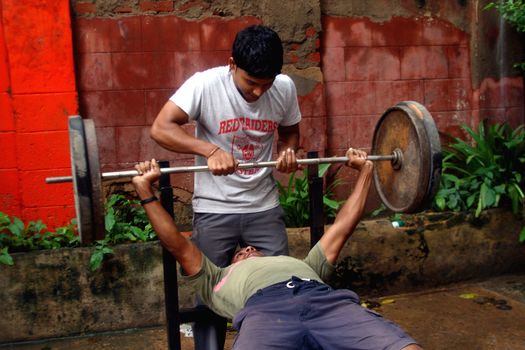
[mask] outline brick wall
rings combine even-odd
[[[160,110],[177,88],[195,72],[220,65],[226,65],[235,34],[245,26],[259,22],[256,18],[250,17],[231,20],[212,18],[199,21],[191,21],[173,16],[132,16],[115,19],[109,18],[77,19],[76,28],[80,106],[83,115],[93,119],[96,124],[101,165],[102,171],[128,169],[139,160],[153,157],[171,160],[178,165],[193,165],[193,156],[169,152],[157,145],[149,136],[150,126]],[[180,187],[193,191],[192,174],[175,175],[174,182]],[[193,132],[192,126],[187,125],[188,132]]]
[[[523,81],[521,77],[496,80],[489,78],[484,80],[479,88],[474,88],[471,82],[470,35],[442,19],[423,17],[394,17],[387,21],[374,22],[366,18],[323,16],[322,54],[322,69],[325,81],[327,109],[328,154],[340,154],[350,146],[370,150],[375,124],[387,108],[402,100],[415,100],[425,105],[432,115],[441,135],[461,136],[462,132],[460,128],[462,124],[475,125],[483,118],[501,122],[508,121],[515,126],[524,123],[523,100]]]
[[[12,0],[4,0],[0,2],[1,17],[0,26],[0,146],[2,157],[0,164],[0,211],[21,217],[25,221],[41,219],[50,226],[63,225],[75,216],[71,189],[71,185],[61,185],[55,186],[45,185],[45,177],[68,173],[70,167],[67,124],[67,115],[78,114],[70,23],[69,2],[49,0],[29,3]]]
[[[433,115],[440,130],[445,130],[449,126],[457,127],[459,123],[471,123],[468,111],[472,109],[472,92],[470,77],[467,34],[445,22],[434,19],[396,17],[386,22],[376,23],[364,18],[345,18],[325,16],[323,20],[324,35],[322,42],[323,51],[322,60],[326,88],[329,124],[334,125],[330,130],[336,134],[329,138],[329,150],[336,152],[346,148],[351,145],[369,149],[374,126],[381,115],[387,108],[403,100],[415,100],[425,105]],[[341,126],[345,131],[337,131],[336,126]]]
[[[396,7],[405,12],[403,16],[388,16],[353,14],[350,2],[291,1],[276,7],[272,2],[243,6],[234,2],[219,8],[215,3],[175,1],[123,1],[79,0],[72,2],[75,15],[70,19],[69,2],[47,0],[32,4],[11,0],[0,0],[2,15],[0,27],[0,147],[3,156],[0,168],[0,209],[27,220],[42,219],[51,225],[65,223],[74,216],[73,195],[70,184],[44,185],[44,177],[65,175],[70,172],[66,116],[79,113],[95,120],[102,171],[130,168],[134,162],[154,156],[172,160],[174,165],[192,165],[192,157],[166,152],[149,138],[149,128],[158,111],[180,84],[196,71],[226,63],[235,32],[248,24],[261,23],[272,25],[282,34],[285,47],[285,70],[296,82],[303,119],[301,130],[305,150],[317,150],[322,155],[341,155],[349,145],[369,149],[375,124],[385,109],[402,100],[416,100],[428,107],[441,133],[459,135],[461,123],[472,125],[487,117],[495,121],[509,121],[513,125],[524,124],[523,78],[509,75],[479,74],[472,60],[477,54],[473,49],[481,42],[490,49],[496,36],[484,27],[475,31],[476,23],[468,16],[477,16],[475,8],[443,8],[442,13],[450,15],[461,10],[461,19],[449,20],[431,6],[425,15],[410,2],[398,1]],[[173,180],[182,190],[193,191],[192,174],[179,174]],[[391,12],[375,3],[369,11]],[[343,15],[334,15],[321,10],[334,11],[340,4]],[[345,186],[339,195],[344,196],[352,186]],[[75,81],[78,81],[78,106]]]

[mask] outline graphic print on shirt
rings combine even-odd
[[[232,148],[231,152],[234,156],[237,154],[241,154],[241,161],[245,163],[257,161],[261,152],[262,152],[263,146],[259,137],[253,137],[246,135],[240,136],[234,135],[232,141]],[[257,173],[262,168],[252,168],[250,169],[238,169],[237,173],[241,175],[252,175]]]
[[[239,131],[257,131],[267,133],[273,133],[277,129],[279,124],[275,121],[271,120],[262,120],[254,119],[246,117],[235,118],[227,119],[220,121],[218,134],[235,133]]]

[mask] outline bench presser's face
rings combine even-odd
[[[258,251],[255,247],[251,246],[247,246],[247,247],[241,249],[237,251],[233,257],[231,262],[232,264],[246,259],[250,257],[263,257],[264,255],[262,252]]]

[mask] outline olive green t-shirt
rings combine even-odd
[[[318,242],[311,250],[306,258],[302,260],[287,256],[277,256],[251,257],[224,268],[219,268],[203,255],[201,270],[193,276],[183,276],[197,292],[205,304],[216,313],[225,317],[231,318],[244,307],[247,300],[258,290],[280,282],[288,280],[293,276],[301,278],[322,281],[327,279],[334,272],[334,266],[328,263],[321,247]]]

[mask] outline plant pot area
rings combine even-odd
[[[0,344],[49,338],[163,325],[165,321],[162,256],[162,251],[158,242],[116,245],[114,256],[104,262],[100,270],[91,272],[88,266],[92,248],[76,248],[13,254],[15,266],[0,266],[0,296],[2,300],[0,327]],[[331,283],[336,287],[351,288],[363,296],[408,292],[457,282],[477,279],[525,270],[525,247],[518,242],[518,234],[525,222],[507,211],[497,209],[484,212],[480,218],[474,219],[464,213],[428,213],[403,216],[404,225],[395,229],[387,218],[362,221],[342,252],[337,268],[337,275]],[[297,257],[305,257],[310,245],[308,228],[289,229],[290,254]],[[191,306],[194,297],[184,284],[179,283],[180,306]]]

